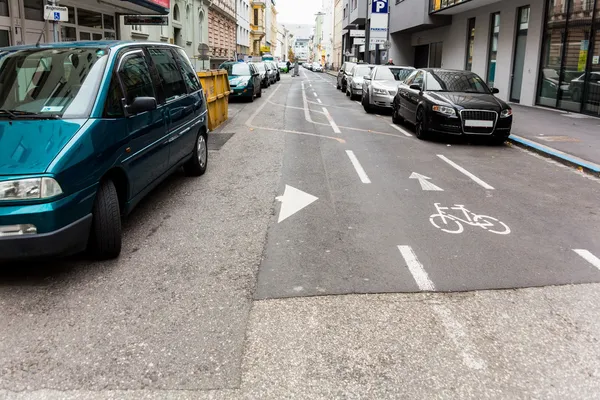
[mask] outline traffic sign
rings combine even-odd
[[[69,18],[68,17],[68,8],[66,7],[55,6],[49,5],[45,5],[44,12],[44,19],[47,20],[57,22],[61,21],[63,22],[67,22]]]
[[[371,12],[375,14],[387,14],[389,10],[388,1],[389,0],[373,0],[372,3],[372,8]]]

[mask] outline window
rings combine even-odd
[[[176,62],[173,55],[169,49],[151,48],[149,52],[158,72],[161,82],[163,90],[165,94],[165,98],[167,102],[183,95],[187,94],[187,89]]]
[[[127,104],[131,104],[136,97],[155,97],[155,94],[148,66],[145,59],[141,53],[137,53],[126,57],[119,70],[119,76],[125,88],[126,93],[125,95]]]
[[[357,0],[352,0],[352,10],[355,10],[357,7]]]
[[[478,93],[489,94],[489,89],[483,80],[477,75],[473,73],[464,71],[433,70],[432,72],[427,72],[427,90],[430,91],[455,92],[472,93]]]
[[[181,49],[177,49],[176,54],[178,61],[179,68],[182,75],[190,92],[195,92],[201,89],[197,76],[194,71],[185,52]]]
[[[490,39],[488,53],[487,80],[487,82],[490,87],[494,87],[495,76],[496,68],[496,61],[498,49],[498,42],[500,26],[500,13],[491,13]]]
[[[258,25],[259,23],[259,11],[256,7],[253,11],[254,13],[253,19],[254,25]]]
[[[79,8],[77,9],[78,25],[81,26],[89,27],[91,28],[102,29],[102,23],[103,17],[101,13],[90,11],[83,9]]]
[[[112,118],[121,117],[124,115],[122,106],[122,102],[123,96],[121,87],[117,79],[113,77],[110,84],[108,93],[104,109],[104,116],[108,118]]]
[[[9,16],[8,1],[9,0],[0,0],[0,15],[3,16]]]
[[[44,9],[44,0],[24,0],[24,14],[26,19],[40,21],[44,21],[43,9]]]
[[[180,21],[180,15],[179,6],[176,4],[175,3],[173,10],[173,20],[176,21]]]
[[[475,22],[476,22],[475,18],[470,18],[468,21],[467,38],[467,42],[465,70],[471,71],[472,67],[474,50],[475,30]]]
[[[104,27],[104,29],[110,30],[114,30],[115,28],[115,20],[113,15],[103,15]]]

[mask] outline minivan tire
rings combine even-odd
[[[208,160],[208,148],[206,140],[206,135],[199,133],[197,137],[192,155],[190,159],[183,165],[186,175],[191,176],[201,176],[206,172]],[[202,163],[199,152],[204,151],[204,162]]]
[[[99,260],[107,260],[117,258],[121,252],[122,242],[122,231],[119,198],[114,183],[110,180],[106,180],[101,183],[96,195],[92,213],[92,224],[88,246],[88,251],[93,258]]]

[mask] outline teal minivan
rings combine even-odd
[[[71,254],[87,250],[97,259],[117,258],[121,249],[121,218],[129,213],[143,197],[174,171],[182,166],[188,175],[200,176],[206,171],[208,159],[207,140],[207,110],[203,90],[189,59],[181,48],[172,45],[134,42],[103,41],[47,44],[36,46],[21,46],[0,49],[0,261]]]

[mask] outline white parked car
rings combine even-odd
[[[311,70],[314,72],[323,72],[323,68],[320,63],[317,62],[313,62]]]

